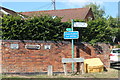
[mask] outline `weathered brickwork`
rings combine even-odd
[[[31,41],[27,40],[23,41],[15,40],[3,40],[1,44],[2,48],[1,50],[2,52],[2,72],[5,73],[14,73],[31,72],[46,72],[49,65],[52,65],[53,67],[53,71],[56,72],[63,72],[63,66],[62,61],[61,63],[62,58],[71,58],[71,43],[69,42],[56,42],[48,41],[50,42],[38,41]],[[92,58],[97,57],[101,59],[106,67],[109,67],[109,45],[107,44],[100,43],[97,45],[97,48],[98,46],[103,49],[100,52],[100,48],[97,52],[97,49],[99,49],[94,47],[87,43],[76,43],[74,49],[75,53],[75,57]],[[40,49],[36,50],[26,49],[25,46],[27,44],[36,45],[40,45]],[[10,46],[12,44],[18,44],[19,46],[19,48],[17,49],[11,49]],[[51,45],[51,49],[44,49],[44,45]],[[68,63],[67,66],[68,71],[71,71],[71,63]],[[76,66],[76,63],[75,64]]]

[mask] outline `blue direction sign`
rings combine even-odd
[[[77,31],[70,31],[68,32],[64,32],[64,39],[78,39],[79,37],[79,32]]]

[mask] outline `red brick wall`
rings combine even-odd
[[[49,41],[50,42],[38,41],[32,41],[24,40],[26,41],[12,40],[3,40],[1,45],[2,47],[2,72],[5,73],[9,73],[14,72],[12,73],[31,72],[43,72],[47,71],[47,67],[52,64],[54,72],[63,72],[63,66],[62,61],[61,63],[62,58],[71,58],[71,43],[69,42],[59,42],[57,43]],[[75,57],[79,57],[90,58],[97,57],[101,58],[101,59],[108,68],[109,64],[109,56],[108,58],[109,52],[109,46],[107,44],[99,43],[99,45],[103,47],[102,50],[103,48],[102,54],[100,54],[96,53],[95,48],[91,46],[91,45],[87,43],[85,43],[77,44],[79,43],[75,44],[75,49],[74,47],[75,53]],[[32,44],[39,45],[42,47],[38,50],[34,50],[26,49],[25,46],[27,44]],[[19,49],[12,49],[10,48],[10,44],[19,44]],[[47,44],[51,45],[51,49],[44,49],[44,45],[45,45]],[[68,72],[69,71],[71,71],[71,63],[67,63]],[[76,63],[75,64],[76,66]]]

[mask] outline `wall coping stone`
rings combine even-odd
[[[36,40],[0,40],[3,42],[19,42],[28,43],[26,42],[31,43],[72,43],[69,41],[48,41]]]

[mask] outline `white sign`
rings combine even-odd
[[[84,62],[84,58],[62,58],[62,63],[66,63],[79,62]]]
[[[84,22],[74,22],[74,27],[87,27],[88,24]]]

